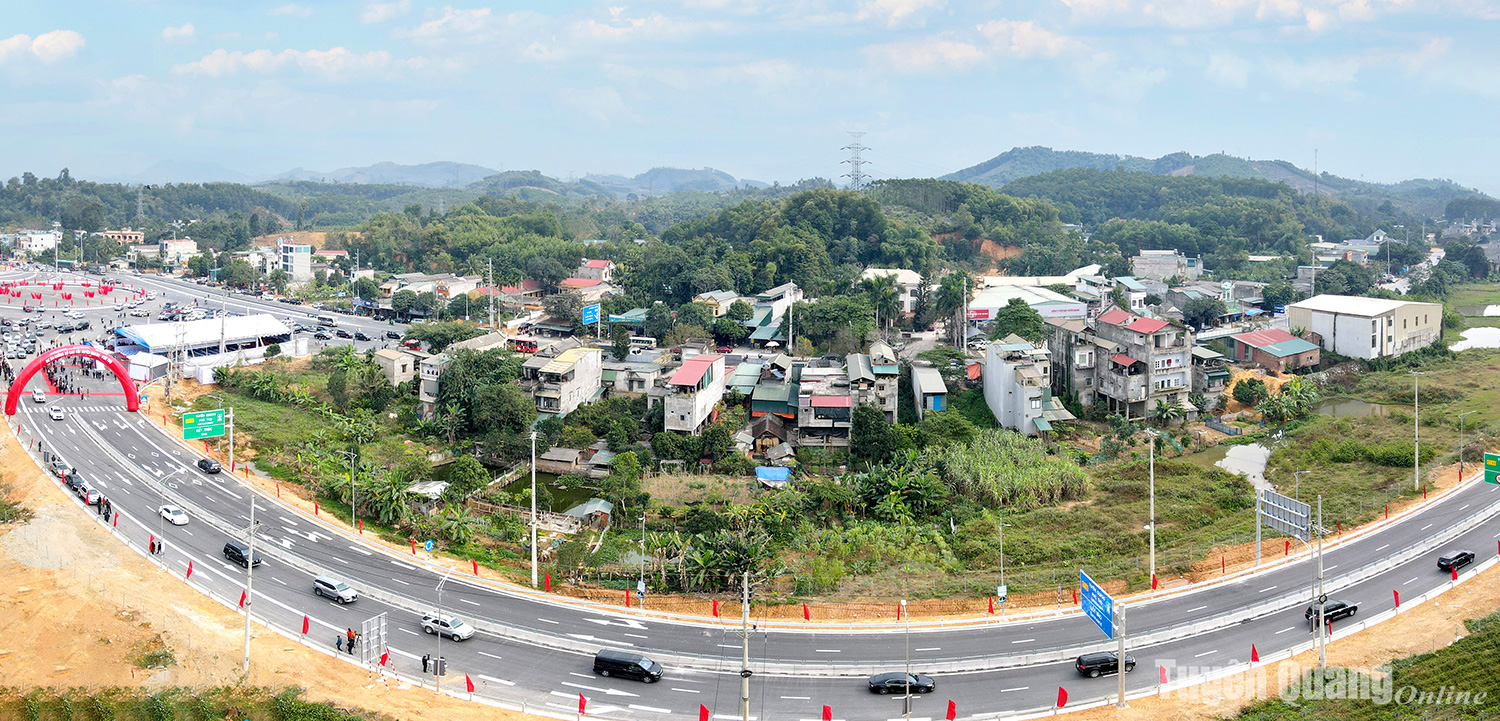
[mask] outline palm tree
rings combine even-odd
[[[467,508],[457,507],[452,504],[447,504],[439,518],[439,529],[442,535],[450,541],[459,545],[467,544],[472,539],[474,532],[474,517],[468,513]]]
[[[862,279],[860,283],[861,290],[868,296],[877,316],[882,319],[882,327],[887,327],[895,320],[895,316],[900,313],[900,289],[897,285],[895,275],[885,274]]]
[[[1151,413],[1151,417],[1160,425],[1164,427],[1170,424],[1173,420],[1177,420],[1186,416],[1181,406],[1175,401],[1168,401],[1164,399],[1158,399]]]

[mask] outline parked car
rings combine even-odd
[[[358,593],[341,580],[328,576],[319,576],[313,580],[313,588],[315,595],[322,597],[329,598],[342,604],[352,603],[358,599]]]
[[[65,478],[75,470],[65,462],[55,457],[49,464],[49,469],[52,474],[60,478]]]
[[[921,694],[930,693],[935,690],[935,683],[932,678],[924,674],[907,674],[903,672],[887,672],[873,675],[869,677],[868,684],[870,692],[882,694],[907,693],[908,688],[911,693]]]
[[[1342,600],[1329,600],[1323,610],[1324,618],[1331,622],[1347,617],[1353,617],[1357,611],[1358,604]],[[1317,605],[1316,602],[1305,609],[1305,619],[1313,624],[1318,614]]]
[[[1475,555],[1472,551],[1462,550],[1451,550],[1438,559],[1437,565],[1442,571],[1450,572],[1467,565],[1472,564],[1475,560]]]
[[[232,540],[226,543],[222,552],[226,559],[248,569],[251,565],[258,566],[262,564],[262,558],[260,554],[256,553],[253,558],[253,565],[249,560],[250,551],[247,545],[241,542]]]
[[[321,330],[314,333],[314,338],[321,340],[331,340],[334,336],[326,330]]]
[[[616,676],[638,679],[646,683],[653,683],[662,677],[663,669],[660,664],[642,655],[618,650],[604,649],[596,654],[593,664],[593,672],[604,677]]]
[[[196,463],[197,467],[205,473],[214,474],[221,472],[222,466],[215,460],[207,458],[200,458]]]
[[[451,616],[440,618],[432,614],[424,614],[422,621],[423,630],[429,634],[441,634],[450,638],[455,641],[462,641],[472,637],[475,632],[474,628],[459,618]]]
[[[87,505],[95,505],[99,504],[102,498],[102,493],[86,481],[81,481],[72,487],[74,491]]]
[[[76,494],[80,485],[84,484],[84,479],[75,471],[70,470],[63,478],[64,482],[69,490]]]
[[[175,526],[187,525],[189,521],[187,514],[180,508],[174,505],[161,505],[158,510],[158,515],[167,522]]]
[[[402,338],[402,334],[398,331],[392,330],[387,330],[384,335],[385,338],[391,340],[399,340]]]
[[[353,339],[357,341],[369,341],[373,339],[362,331],[355,331],[353,334]]]
[[[1112,651],[1080,655],[1075,661],[1075,668],[1082,675],[1091,678],[1096,678],[1102,675],[1117,673],[1119,670],[1118,655]],[[1124,668],[1125,672],[1129,673],[1135,667],[1136,661],[1130,654],[1126,654]]]

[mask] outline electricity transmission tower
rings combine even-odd
[[[841,163],[850,165],[850,171],[842,176],[850,180],[851,190],[860,190],[866,183],[868,177],[861,168],[870,161],[862,159],[861,152],[870,149],[861,144],[860,140],[865,132],[848,132],[852,139],[851,143],[841,148],[850,152],[850,157]]]

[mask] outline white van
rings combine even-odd
[[[316,317],[319,326],[334,327],[338,325],[337,319],[331,315],[319,315]]]

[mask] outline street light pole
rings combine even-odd
[[[901,599],[900,606],[905,622],[905,692],[905,721],[910,721],[911,715],[911,704],[912,700],[911,693],[910,648],[909,634],[910,630],[910,621],[906,599]]]
[[[1460,427],[1460,440],[1458,450],[1460,471],[1459,480],[1462,483],[1464,466],[1463,461],[1463,453],[1465,445],[1464,440],[1465,431],[1464,418],[1468,415],[1478,412],[1479,411],[1475,410],[1459,413]]]
[[[437,597],[437,648],[438,653],[434,670],[435,682],[435,693],[441,695],[441,677],[443,668],[443,658],[441,652],[442,630],[445,622],[442,610],[441,596],[444,585],[453,572],[451,568],[436,585]]]
[[[1419,377],[1424,373],[1419,371],[1411,371],[1414,381],[1414,491],[1420,490],[1420,472],[1419,435],[1419,419],[1420,415],[1419,402]]]
[[[250,649],[252,594],[253,568],[255,564],[254,541],[256,528],[255,513],[256,507],[254,495],[252,493],[248,533],[246,568],[246,582],[244,611],[245,615],[244,622],[242,659],[242,673],[248,675],[250,664]]]
[[[1294,498],[1300,501],[1300,475],[1310,472],[1309,470],[1294,471]]]
[[[997,521],[997,527],[999,538],[1000,570],[1000,588],[1007,591],[1000,597],[1001,609],[1001,616],[1003,616],[1006,601],[1008,597],[1008,591],[1005,579],[1004,549],[1003,546],[1003,528],[1013,526],[1002,521]]]
[[[1154,505],[1154,450],[1156,438],[1156,433],[1148,432],[1150,450],[1149,455],[1149,508],[1150,578],[1153,592],[1157,586],[1156,557],[1156,543]]]
[[[531,588],[537,588],[537,432],[532,429],[531,436]]]
[[[357,512],[355,500],[355,479],[357,470],[357,454],[353,451],[347,450],[337,451],[348,458],[350,463],[349,479],[351,490],[351,526],[357,530],[358,529],[357,516]]]

